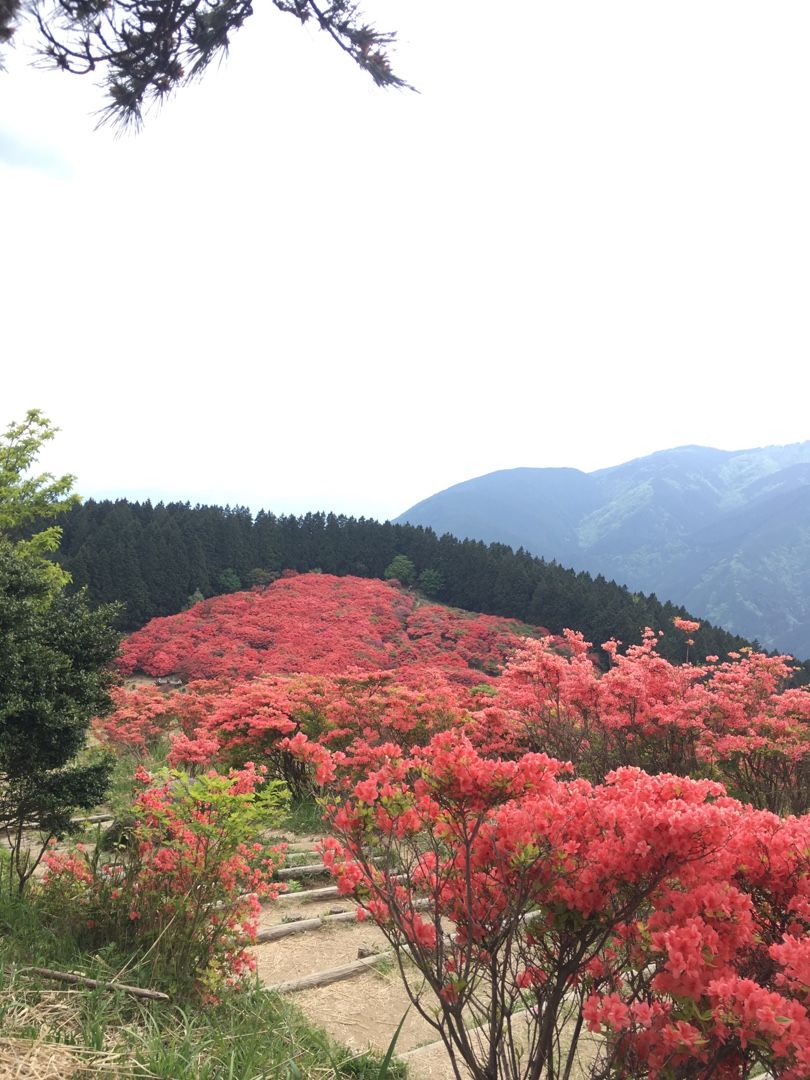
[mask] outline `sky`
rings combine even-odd
[[[179,499],[296,513],[319,509],[385,518],[454,483],[498,469],[527,466],[605,467],[661,449],[691,443],[733,449],[808,440],[810,245],[810,8],[805,2],[538,0],[364,0],[363,11],[380,27],[399,31],[395,69],[420,92],[379,90],[326,36],[263,4],[234,39],[228,60],[148,117],[141,133],[120,137],[94,128],[103,93],[89,80],[34,69],[24,40],[8,55],[0,83],[0,185],[5,209],[0,235],[0,426],[38,406],[62,429],[41,457],[41,467],[75,474],[83,496]]]

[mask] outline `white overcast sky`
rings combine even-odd
[[[810,4],[799,2],[607,0],[365,0],[364,12],[380,26],[400,30],[396,68],[422,92],[382,92],[324,37],[264,3],[234,40],[229,60],[147,119],[143,133],[118,139],[92,126],[101,95],[90,81],[31,69],[19,45],[0,76],[0,289],[1,425],[38,406],[63,430],[42,461],[51,470],[74,472],[83,495],[179,498],[298,512],[320,508],[386,518],[452,483],[504,467],[566,465],[592,470],[674,445],[697,443],[732,449],[810,439],[808,348],[810,344]]]

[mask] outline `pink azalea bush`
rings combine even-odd
[[[112,852],[104,853],[102,845],[46,855],[46,873],[40,887],[40,900],[56,921],[88,944],[113,941],[160,984],[211,993],[224,984],[233,984],[255,967],[246,947],[256,936],[260,897],[274,898],[283,887],[273,878],[284,857],[283,846],[269,846],[259,839],[261,831],[277,821],[288,797],[282,784],[266,781],[262,769],[251,764],[223,775],[212,770],[193,778],[179,771],[153,776],[141,767],[136,774],[137,792],[132,806],[133,822]]]

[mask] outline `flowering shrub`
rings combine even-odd
[[[810,927],[810,817],[780,819],[770,813],[739,808],[741,822],[727,849],[710,861],[715,875],[705,874],[690,891],[671,891],[642,926],[631,927],[600,970],[599,989],[586,1001],[585,1016],[590,1027],[607,1034],[617,1075],[638,1075],[642,1062],[651,1075],[667,1075],[666,1069],[680,1068],[678,1075],[746,1077],[757,1063],[777,1077],[797,1080],[810,1074],[810,1018],[808,1014],[808,931]]]
[[[106,735],[133,744],[168,715],[176,725],[170,760],[197,769],[258,761],[302,796],[320,785],[334,833],[323,853],[342,891],[356,895],[363,915],[376,919],[399,956],[414,959],[401,969],[416,1007],[444,1040],[454,1063],[482,1080],[571,1077],[584,1031],[599,1032],[598,1053],[576,1062],[577,1073],[593,1077],[744,1078],[758,1065],[789,1080],[810,1075],[810,817],[777,817],[805,813],[810,805],[810,690],[785,690],[789,659],[746,652],[678,667],[661,658],[653,631],[625,651],[608,641],[606,672],[581,634],[522,640],[503,622],[416,603],[392,585],[313,575],[280,580],[265,592],[217,598],[132,636],[125,650],[123,666],[198,678],[177,694],[125,698]],[[142,878],[179,873],[181,853],[155,839]],[[97,890],[98,869],[75,857],[63,877],[81,896]],[[686,656],[699,623],[676,618],[675,631],[686,636]],[[105,871],[119,889],[125,872]],[[124,929],[136,934],[137,916]]]
[[[101,743],[114,750],[128,749],[140,754],[146,754],[159,740],[170,732],[177,722],[173,695],[167,695],[155,686],[147,685],[132,689],[122,686],[115,687],[110,691],[113,702],[113,712],[102,718],[97,718],[93,724],[94,733]]]
[[[418,605],[416,598],[377,580],[312,574],[280,579],[262,591],[236,593],[209,599],[178,615],[154,620],[128,638],[122,646],[119,666],[124,675],[139,670],[156,677],[175,673],[186,679],[252,678],[262,674],[292,674],[343,675],[355,671],[386,671],[412,664],[443,667],[463,681],[480,681],[480,671],[496,675],[519,638],[514,624],[502,618],[467,613],[436,605]]]
[[[497,682],[498,692],[484,715],[485,727],[475,737],[485,750],[490,730],[495,734],[497,753],[517,755],[538,749],[575,764],[580,773],[599,781],[615,768],[631,764],[651,773],[668,772],[717,778],[739,799],[779,813],[804,813],[810,806],[810,691],[783,689],[791,671],[787,658],[754,653],[736,654],[723,663],[712,657],[705,665],[672,665],[657,653],[657,636],[648,630],[642,643],[621,654],[616,641],[603,645],[611,658],[611,668],[603,674],[591,659],[590,646],[578,633],[566,632],[563,647],[550,639],[526,640]]]
[[[401,967],[413,1004],[475,1078],[569,1077],[585,1025],[604,1035],[597,1061],[577,1066],[589,1076],[746,1077],[756,1064],[791,1080],[806,1076],[810,1056],[806,937],[810,924],[810,819],[781,819],[729,799],[717,783],[620,768],[599,785],[570,777],[570,767],[541,754],[528,753],[513,761],[483,757],[463,734],[447,731],[406,756],[394,751],[361,781],[350,780],[330,809],[336,837],[325,842],[325,856],[343,892],[354,894],[366,914],[376,920],[399,956],[409,955],[416,969]],[[521,1054],[513,1014],[527,1005],[521,1028],[529,1043]]]
[[[288,740],[302,734],[307,740],[354,755],[359,769],[365,766],[369,747],[394,741],[403,746],[423,745],[435,732],[467,722],[469,710],[480,704],[472,690],[449,680],[441,670],[423,669],[418,673],[409,668],[395,676],[385,671],[339,677],[315,676],[270,676],[247,680],[197,680],[180,691],[165,694],[154,688],[118,693],[119,709],[110,717],[96,723],[96,735],[106,744],[142,752],[161,734],[172,731],[169,764],[194,769],[212,765],[240,766],[247,760],[262,760],[271,776],[285,780],[295,798],[312,794],[312,773],[299,754],[291,752]]]
[[[155,691],[122,693],[119,710],[99,726],[104,741],[137,746],[175,721],[183,732],[175,738],[170,761],[194,768],[220,762],[234,766],[251,759],[261,760],[299,796],[311,790],[312,772],[288,746],[293,738],[299,751],[306,742],[311,766],[316,744],[343,751],[363,769],[380,747],[392,741],[405,751],[447,728],[460,727],[483,754],[516,758],[526,752],[542,752],[573,763],[581,775],[598,782],[619,766],[633,765],[651,773],[668,772],[719,779],[736,798],[779,813],[804,813],[810,805],[810,690],[783,688],[791,670],[786,658],[749,653],[696,665],[673,665],[659,656],[656,635],[648,630],[642,643],[621,652],[616,641],[603,646],[611,661],[608,671],[600,671],[589,643],[569,630],[560,638],[510,639],[515,649],[501,676],[487,675],[469,666],[481,644],[463,645],[496,632],[474,620],[438,617],[427,605],[406,616],[408,645],[389,657],[394,670],[360,671],[344,667],[345,657],[331,649],[328,632],[318,633],[310,660],[315,674],[200,680],[164,698]],[[387,594],[401,595],[380,583],[364,582]],[[694,631],[691,620],[675,620],[687,634]],[[415,663],[408,649],[412,643],[423,660]],[[316,671],[337,663],[337,671]],[[439,662],[442,641],[448,654]]]
[[[277,821],[288,797],[282,784],[265,781],[263,769],[249,764],[224,776],[212,771],[194,778],[178,771],[154,777],[141,767],[136,774],[137,792],[133,805],[134,822],[125,839],[112,854],[82,847],[46,855],[46,873],[41,886],[41,900],[57,921],[90,944],[112,941],[132,954],[134,961],[149,967],[154,980],[173,988],[215,991],[220,984],[234,982],[252,968],[252,958],[244,949],[256,932],[260,896],[275,897],[282,887],[272,879],[283,858],[283,849],[259,842],[260,830]]]

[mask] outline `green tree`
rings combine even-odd
[[[118,636],[112,627],[116,608],[89,609],[83,592],[69,596],[54,589],[31,554],[0,542],[0,832],[6,837],[11,852],[6,887],[22,890],[41,858],[49,839],[70,830],[70,818],[75,809],[90,809],[103,799],[112,763],[104,757],[94,760],[80,758],[91,717],[108,712],[111,706],[107,691],[115,677],[110,666],[118,648]]]
[[[427,568],[420,573],[417,580],[417,585],[420,591],[427,597],[433,597],[438,595],[444,587],[444,579],[442,574],[437,570],[433,568]]]
[[[102,118],[125,123],[141,123],[143,107],[151,102],[162,102],[174,89],[201,76],[212,61],[226,54],[232,34],[241,28],[252,12],[252,0],[186,0],[182,3],[170,3],[166,0],[60,0],[54,5],[45,0],[0,0],[0,46],[10,41],[23,17],[30,11],[39,39],[40,56],[49,65],[74,74],[103,73],[108,101]],[[341,49],[380,86],[407,86],[392,70],[389,52],[396,35],[374,29],[351,0],[270,0],[276,9],[305,23],[310,22],[326,32]]]
[[[54,437],[58,429],[37,409],[30,409],[21,423],[11,423],[0,440],[0,537],[16,545],[18,551],[38,560],[41,572],[56,590],[70,581],[69,575],[47,558],[58,549],[62,530],[55,524],[35,532],[38,523],[65,512],[80,502],[79,496],[71,492],[76,477],[66,474],[58,478],[47,472],[36,474],[31,472],[43,445]]]
[[[216,580],[219,588],[222,592],[229,593],[239,591],[242,587],[242,583],[240,578],[232,568],[227,567],[218,575]]]
[[[189,596],[184,609],[187,610],[204,601],[205,599],[204,595],[199,589],[195,589]]]
[[[110,664],[117,651],[118,636],[111,626],[118,609],[111,607],[90,611],[83,593],[67,596],[64,590],[70,576],[49,559],[58,548],[62,529],[53,525],[40,528],[41,523],[76,506],[79,498],[72,491],[74,478],[32,471],[43,444],[53,438],[56,430],[40,411],[32,408],[21,423],[12,423],[0,441],[0,828],[11,849],[7,883],[22,890],[41,857],[49,838],[69,829],[72,810],[97,805],[105,790],[111,765],[106,760],[78,761],[90,719],[111,707],[106,691],[113,678]],[[39,840],[31,843],[29,826],[39,831]]]
[[[416,574],[414,564],[411,559],[404,555],[398,554],[393,559],[386,568],[384,572],[385,579],[398,581],[404,585],[409,585],[413,583]]]
[[[246,579],[248,585],[252,587],[267,587],[280,577],[280,571],[266,569],[261,567],[256,567],[249,572]]]

